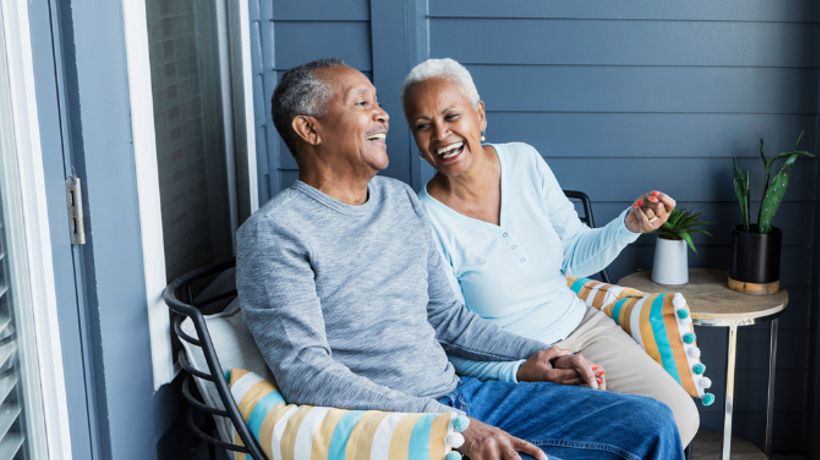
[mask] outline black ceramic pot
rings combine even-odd
[[[749,232],[743,230],[743,226],[739,225],[734,228],[732,248],[732,261],[729,273],[730,278],[745,283],[768,284],[779,280],[780,259],[782,234],[780,229],[775,227],[767,234],[756,233],[757,225],[752,225]]]

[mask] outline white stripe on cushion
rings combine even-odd
[[[391,413],[382,420],[376,429],[371,450],[371,460],[382,460],[388,458],[389,451],[393,433],[397,425],[406,414],[400,413]]]
[[[237,380],[234,383],[231,387],[231,392],[238,405],[240,403],[249,389],[259,382],[263,380],[263,378],[251,372],[248,372]]]
[[[314,407],[303,419],[296,436],[294,447],[293,459],[310,459],[312,454],[312,447],[314,434],[318,432],[320,425],[324,419],[330,408],[326,407]]]
[[[644,346],[641,333],[640,324],[641,313],[644,307],[644,304],[648,297],[641,297],[635,304],[631,312],[630,319],[630,325],[631,335],[636,342],[643,348]],[[647,305],[646,308],[651,308],[651,305]]]
[[[299,406],[295,405],[290,405],[287,410],[287,411],[275,425],[271,439],[271,443],[270,450],[275,460],[282,460],[281,445],[281,440],[288,421],[291,417],[297,413]]]

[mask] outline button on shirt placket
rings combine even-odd
[[[526,263],[527,260],[526,257],[520,256],[517,251],[518,247],[513,241],[508,231],[503,231],[502,235],[508,245],[513,252],[518,258],[521,263]]]

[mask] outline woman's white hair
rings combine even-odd
[[[441,78],[451,80],[459,84],[462,88],[465,94],[472,104],[474,108],[478,107],[480,100],[479,94],[469,71],[462,65],[451,58],[435,59],[430,58],[416,65],[409,73],[405,79],[401,91],[401,96],[402,104],[406,106],[405,99],[406,93],[409,88],[415,84],[434,78]]]

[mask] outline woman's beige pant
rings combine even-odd
[[[589,361],[603,366],[607,390],[651,397],[664,403],[671,408],[684,446],[688,445],[694,437],[699,427],[699,414],[694,401],[685,390],[626,333],[607,315],[594,308],[588,308],[583,321],[570,336],[554,345],[581,354]]]

